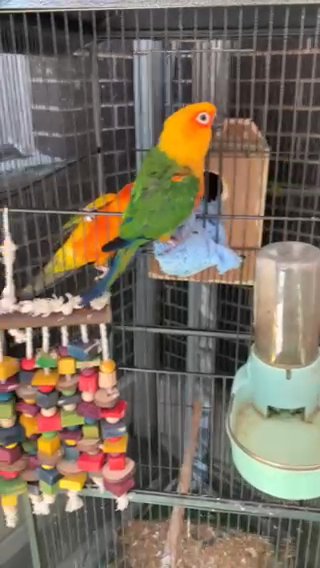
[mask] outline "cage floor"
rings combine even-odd
[[[179,546],[180,551],[176,567],[191,568],[237,568],[241,565],[245,568],[266,568],[288,566],[290,550],[281,561],[275,563],[275,555],[273,547],[267,539],[261,536],[237,531],[228,532],[216,529],[206,524],[194,524],[188,521],[184,526]],[[151,568],[159,568],[168,565],[163,561],[166,538],[168,527],[168,521],[159,522],[134,520],[127,527],[122,538],[127,560],[130,568],[140,568],[144,566]]]

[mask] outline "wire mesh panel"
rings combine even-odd
[[[320,66],[319,51],[320,9],[316,6],[299,6],[161,9],[0,15],[0,70],[3,81],[0,97],[0,203],[13,209],[11,220],[13,237],[17,244],[16,281],[19,290],[28,283],[66,238],[63,226],[70,215],[104,192],[116,192],[135,178],[145,152],[156,139],[163,119],[180,106],[205,98],[216,100],[218,108],[217,131],[226,117],[252,118],[271,148],[266,210],[263,222],[263,243],[291,238],[319,245],[318,197],[320,176],[319,143]],[[246,501],[271,504],[272,499],[248,486],[233,468],[224,427],[232,376],[247,356],[250,345],[253,295],[251,286],[164,281],[146,282],[150,249],[123,276],[113,291],[113,349],[122,373],[123,389],[130,405],[131,455],[137,462],[137,487],[146,492],[157,491],[168,503],[175,490],[184,449],[184,434],[193,398],[200,397],[204,401],[201,440],[194,471],[192,491],[194,496]],[[66,519],[58,507],[52,519],[36,521],[44,566],[130,566],[130,561],[118,548],[118,526],[122,532],[128,518],[117,519],[109,500],[87,498],[84,511]],[[283,560],[277,551],[270,566],[318,566],[318,518],[313,518],[313,524],[303,517],[289,520],[284,505],[277,503],[276,515],[265,518],[243,503],[244,511],[198,514],[197,523],[263,534],[279,552],[286,537],[293,539],[295,555]],[[94,270],[88,267],[59,280],[52,289],[57,293],[82,290],[92,282]],[[128,517],[159,520],[169,515],[163,510],[132,505]],[[224,192],[221,177],[207,179],[207,197]],[[193,521],[196,514],[191,510],[186,514]]]

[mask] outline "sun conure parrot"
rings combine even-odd
[[[155,240],[169,241],[179,226],[183,224],[203,197],[204,191],[204,179],[205,159],[211,140],[213,123],[216,113],[216,107],[208,101],[189,105],[172,114],[165,122],[157,145],[149,151],[135,180],[130,202],[124,214],[118,237],[101,248],[105,252],[118,251],[111,263],[108,272],[82,298],[83,305],[88,305],[91,301],[105,293],[122,273],[140,248]]]
[[[64,234],[72,231],[65,242],[56,252],[53,257],[35,279],[33,285],[25,288],[22,292],[22,297],[32,292],[39,294],[46,287],[50,286],[67,272],[75,271],[88,264],[95,264],[95,268],[105,274],[106,265],[114,253],[102,251],[102,246],[109,240],[114,240],[118,236],[122,219],[121,215],[106,216],[90,215],[90,211],[95,211],[113,213],[123,213],[126,209],[130,200],[133,183],[124,186],[118,194],[110,193],[99,197],[84,208],[88,211],[88,216],[74,216],[63,227]]]

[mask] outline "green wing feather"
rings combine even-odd
[[[186,168],[182,168],[156,147],[150,151],[143,164],[134,186],[131,201],[125,213],[119,236],[125,240],[131,241],[141,237],[147,240],[156,240],[167,234],[173,234],[177,228],[189,217],[193,210],[195,199],[199,190],[199,180]],[[172,180],[173,176],[183,176],[182,180],[177,182]]]

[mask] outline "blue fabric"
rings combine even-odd
[[[242,261],[241,257],[227,246],[226,236],[223,225],[218,219],[208,219],[204,225],[203,219],[196,218],[196,214],[203,213],[204,204],[202,203],[198,210],[190,217],[184,225],[177,230],[175,236],[179,241],[177,245],[173,247],[165,243],[157,242],[153,244],[155,257],[159,263],[161,270],[166,274],[179,277],[188,277],[197,273],[210,267],[216,267],[219,273],[223,274],[232,269],[239,268]],[[208,213],[212,215],[218,215],[218,201],[208,203]]]

